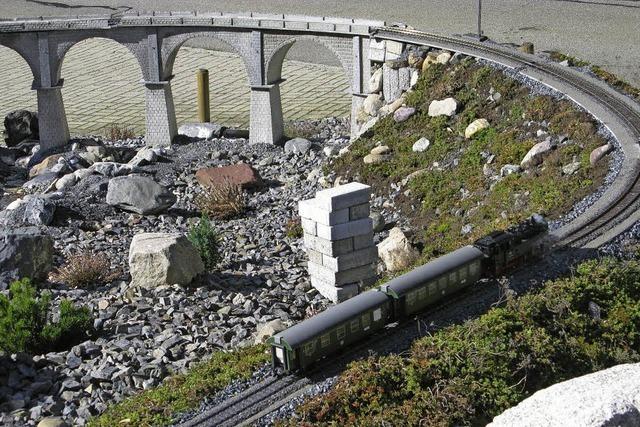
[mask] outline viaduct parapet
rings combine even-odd
[[[75,44],[87,39],[99,37],[113,40],[125,46],[136,58],[142,71],[146,97],[146,140],[149,145],[169,145],[177,132],[171,85],[174,62],[180,47],[189,40],[201,37],[218,39],[241,57],[245,65],[251,90],[250,125],[250,143],[276,143],[283,137],[283,116],[280,95],[283,61],[288,51],[299,40],[310,40],[323,46],[333,53],[341,65],[350,84],[352,97],[352,132],[357,131],[355,114],[366,96],[371,69],[370,54],[370,32],[375,28],[385,26],[384,22],[366,20],[252,13],[248,14],[181,12],[137,12],[106,16],[95,16],[20,18],[0,21],[0,44],[14,50],[24,58],[33,73],[33,90],[37,91],[41,144],[45,149],[66,144],[70,138],[61,90],[65,81],[60,71],[66,54]]]

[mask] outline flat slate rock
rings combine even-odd
[[[215,168],[204,168],[197,171],[195,176],[197,181],[203,186],[220,186],[227,183],[240,186],[245,189],[261,187],[262,183],[262,179],[257,171],[250,164],[240,163],[235,165]]]

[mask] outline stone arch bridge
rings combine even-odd
[[[353,116],[366,96],[368,80],[371,74],[371,64],[369,60],[370,32],[373,28],[383,26],[385,22],[351,19],[265,14],[240,14],[188,12],[148,13],[137,12],[108,16],[82,16],[59,18],[20,18],[12,20],[0,20],[0,45],[13,49],[27,62],[33,74],[33,90],[37,91],[41,146],[46,149],[66,144],[70,138],[61,90],[64,82],[61,72],[63,60],[72,46],[86,39],[99,37],[113,40],[125,46],[136,58],[141,68],[146,95],[146,141],[152,145],[165,145],[170,143],[177,132],[171,85],[173,65],[179,49],[188,40],[199,37],[209,37],[221,41],[242,58],[245,65],[251,90],[250,125],[250,143],[276,143],[283,137],[283,120],[280,92],[282,65],[288,51],[297,40],[311,40],[325,47],[334,54],[344,70],[351,87]]]

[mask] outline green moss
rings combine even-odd
[[[571,277],[546,283],[540,291],[515,299],[509,298],[505,306],[492,309],[480,318],[446,328],[416,341],[406,356],[375,357],[353,363],[342,375],[330,393],[308,400],[298,411],[306,423],[324,425],[484,425],[496,415],[540,389],[555,383],[622,363],[640,362],[640,264],[636,261],[620,262],[610,258],[582,263]],[[594,316],[590,308],[595,303],[600,309],[600,316]]]
[[[163,426],[171,424],[172,417],[181,412],[196,408],[203,398],[220,390],[235,380],[249,378],[253,371],[268,361],[269,357],[264,344],[239,350],[232,353],[217,352],[207,361],[190,370],[187,374],[174,376],[168,379],[157,388],[146,390],[135,396],[126,399],[110,407],[105,413],[89,421],[89,426],[97,427],[101,426],[108,427],[120,425],[151,426]]]

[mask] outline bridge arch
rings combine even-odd
[[[37,111],[37,101],[36,92],[32,90],[33,81],[35,74],[33,67],[28,58],[17,49],[8,46],[0,40],[0,56],[4,59],[0,64],[0,72],[7,77],[0,80],[0,93],[5,94],[0,103],[0,126],[2,126],[2,120],[10,111],[21,110]],[[4,140],[3,139],[0,131],[0,141]]]
[[[352,39],[338,39],[324,36],[302,35],[298,35],[291,37],[285,37],[283,41],[281,35],[275,47],[266,53],[265,67],[267,84],[271,84],[276,83],[282,79],[282,70],[285,59],[289,51],[297,42],[304,41],[308,41],[332,53],[340,64],[345,74],[346,81],[351,82],[353,74],[353,66]]]
[[[164,35],[163,37],[161,57],[163,72],[163,78],[168,79],[171,77],[176,58],[181,47],[188,41],[195,39],[201,38],[214,40],[223,44],[234,54],[239,56],[242,59],[250,84],[253,84],[258,76],[259,78],[260,70],[256,69],[255,60],[250,51],[250,33],[233,32],[212,30],[210,31],[198,31]]]
[[[145,69],[140,66],[140,59],[129,46],[102,34],[98,34],[91,37],[82,37],[58,47],[59,61],[57,71],[57,75],[65,80],[62,92],[69,127],[72,133],[81,134],[100,133],[114,124],[134,130],[136,134],[143,134],[145,127],[145,93],[140,81],[145,79]],[[100,82],[98,90],[96,82]],[[101,51],[101,55],[94,54]]]

